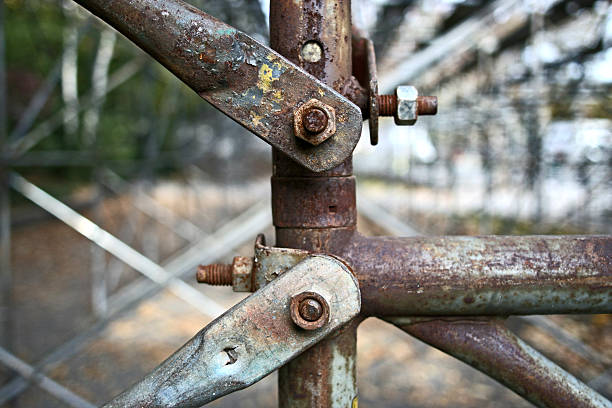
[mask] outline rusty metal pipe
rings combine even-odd
[[[359,280],[363,299],[362,312],[367,315],[386,316],[442,315],[492,315],[582,313],[612,313],[612,236],[518,236],[393,238],[383,237],[367,238],[354,233],[349,244],[339,249],[335,254],[344,258],[351,265]],[[322,240],[320,236],[311,238],[315,241]]]
[[[352,77],[352,61],[351,42],[352,34],[350,1],[346,0],[271,0],[270,5],[270,43],[272,48],[322,81],[342,93]],[[306,53],[313,48],[318,50],[318,54],[315,58],[311,58],[312,52]]]
[[[340,165],[328,171],[316,173],[301,167],[276,149],[273,156],[274,170],[272,181],[272,208],[277,246],[314,250],[335,254],[338,248],[344,246],[352,235],[337,235],[313,245],[311,240],[301,238],[315,235],[315,231],[355,230],[356,219],[355,196],[355,180],[352,176],[352,162],[350,157]],[[353,90],[357,81],[352,78],[350,0],[271,0],[270,5],[270,39],[272,48],[337,91],[355,101]],[[356,367],[356,331],[359,321],[355,321],[338,335],[321,342],[279,370],[279,407],[349,407],[357,404]]]
[[[430,345],[472,366],[493,378],[539,407],[566,407],[581,408],[610,407],[612,404],[599,394],[549,360],[517,337],[504,326],[502,319],[495,319],[423,318],[419,319],[401,318],[386,319],[401,329]]]

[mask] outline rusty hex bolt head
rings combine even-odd
[[[322,327],[329,322],[329,306],[326,300],[320,295],[314,292],[303,292],[296,295],[291,298],[290,307],[291,317],[294,323],[303,329],[308,330],[314,330]]]
[[[316,99],[311,99],[299,107],[294,113],[294,130],[295,136],[313,145],[318,145],[331,137],[336,131],[336,126],[335,109]]]
[[[326,113],[322,110],[318,108],[312,108],[304,115],[303,120],[303,125],[306,130],[311,133],[317,134],[322,132],[326,128],[328,123],[328,119]]]

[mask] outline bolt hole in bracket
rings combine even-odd
[[[349,267],[336,258],[324,255],[309,255],[290,268],[274,274],[269,272],[277,277],[213,321],[139,383],[109,403],[105,407],[197,407],[237,390],[245,388],[277,369],[351,320],[359,314],[361,306],[359,286]],[[320,300],[323,314],[312,322],[319,326],[306,330],[294,323],[291,312],[292,299],[304,295]],[[304,312],[307,316],[317,310]]]

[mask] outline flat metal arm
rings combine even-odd
[[[335,167],[349,157],[358,142],[361,132],[362,118],[360,109],[344,97],[269,48],[259,43],[247,35],[180,0],[74,0],[112,26],[157,60],[202,97],[231,118],[308,169],[319,172]],[[316,147],[293,136],[293,113],[296,108],[311,99],[316,99],[335,109],[336,131],[332,137]]]
[[[108,407],[197,407],[237,390],[242,389],[261,379],[354,318],[360,311],[360,294],[358,284],[351,272],[341,261],[328,256],[319,255],[309,257],[217,318],[140,382],[105,406]],[[329,322],[316,330],[303,330],[293,323],[290,311],[291,298],[304,292],[317,293],[329,304]]]

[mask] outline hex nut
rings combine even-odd
[[[324,326],[329,320],[330,310],[328,302],[320,295],[314,292],[302,292],[292,297],[290,303],[290,311],[293,322],[298,326],[305,330],[315,330]],[[301,312],[303,308],[303,302],[309,300],[313,300],[319,304],[322,308],[320,315],[317,320],[308,320],[303,317]]]
[[[237,256],[233,258],[232,269],[232,286],[234,292],[252,292],[253,283],[252,285],[253,257]]]
[[[396,88],[397,104],[397,110],[394,116],[396,125],[414,125],[418,116],[418,90],[413,86],[399,86]]]
[[[316,99],[311,99],[299,107],[294,113],[294,130],[295,136],[313,145],[318,145],[331,137],[336,131],[336,126],[335,109]],[[309,132],[304,125],[304,119],[306,115],[311,109],[319,109],[325,113],[327,117],[327,125],[324,130],[318,133]]]

